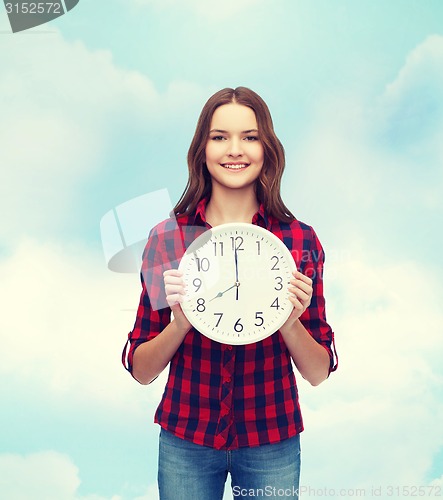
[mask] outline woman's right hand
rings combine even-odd
[[[164,272],[164,282],[167,302],[173,313],[178,328],[187,332],[191,327],[191,325],[183,312],[180,304],[182,303],[185,292],[184,283],[182,279],[182,273],[177,269],[172,269]]]
[[[135,350],[133,358],[133,375],[141,384],[149,384],[162,372],[174,356],[187,334],[191,326],[183,312],[180,304],[185,293],[185,289],[181,274],[177,269],[165,271],[163,275],[167,302],[171,309],[174,315],[174,320],[170,322],[157,336],[148,342],[144,342]]]

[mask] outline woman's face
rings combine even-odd
[[[211,120],[209,136],[205,151],[207,168],[211,176],[214,188],[214,183],[226,188],[238,189],[253,186],[259,175],[263,166],[264,158],[264,149],[259,137],[258,125],[254,111],[249,107],[235,103],[219,106],[215,111]]]

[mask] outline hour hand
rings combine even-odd
[[[235,284],[231,286],[225,290],[221,292],[218,292],[216,296],[209,300],[211,301],[215,299],[223,296],[224,294],[225,293],[231,289],[237,286],[237,283],[233,283]]]

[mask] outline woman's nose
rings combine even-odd
[[[237,138],[232,138],[230,142],[229,143],[229,152],[228,152],[230,156],[235,157],[241,156],[243,154],[241,140]]]

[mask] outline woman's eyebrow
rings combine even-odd
[[[217,129],[214,129],[210,130],[210,133],[221,133],[228,134],[229,132],[225,130]],[[258,130],[256,129],[249,129],[251,130],[246,130],[241,132],[242,134],[246,134],[256,132],[258,133]]]

